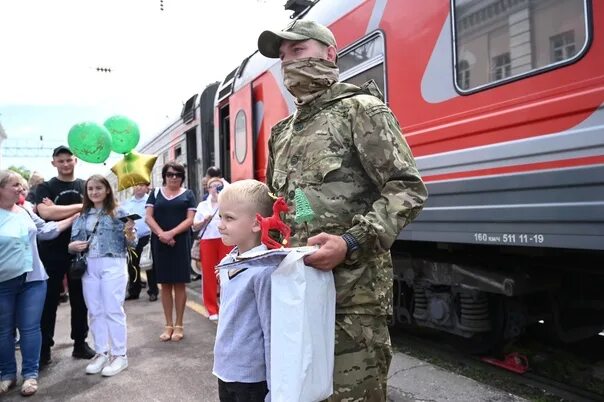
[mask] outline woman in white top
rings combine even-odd
[[[209,315],[209,320],[214,320],[218,319],[217,287],[217,280],[213,269],[232,248],[223,244],[218,229],[220,218],[217,212],[218,204],[218,194],[224,185],[222,179],[214,177],[208,180],[207,184],[209,195],[206,200],[199,203],[194,219],[193,230],[197,231],[201,231],[200,246],[200,250],[202,270],[202,279],[203,301]]]
[[[48,277],[38,254],[37,239],[48,240],[57,237],[59,233],[70,227],[76,216],[55,222],[45,222],[32,212],[16,205],[23,190],[21,176],[12,171],[2,170],[0,174],[0,396],[16,385],[17,373],[14,339],[15,329],[19,329],[22,360],[21,374],[24,380],[20,392],[25,396],[33,395],[38,389],[37,381],[42,338],[40,323],[46,292],[46,281]]]

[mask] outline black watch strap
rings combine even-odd
[[[349,233],[345,233],[340,237],[346,242],[347,246],[347,257],[350,257],[352,253],[360,249],[360,245],[356,238],[351,234]]]

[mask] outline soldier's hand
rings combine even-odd
[[[310,255],[304,256],[304,263],[309,266],[322,270],[331,270],[344,261],[348,250],[346,242],[339,236],[327,234],[328,233],[321,233],[308,239],[307,245],[310,246],[318,245],[321,247],[317,251]]]

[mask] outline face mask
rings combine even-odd
[[[282,63],[282,72],[284,79],[284,84],[288,90],[296,99],[296,104],[299,105],[307,104],[321,95],[333,84],[339,80],[339,70],[337,65],[324,59],[314,58],[303,58],[305,59],[294,60]]]

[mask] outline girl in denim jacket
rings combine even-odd
[[[69,249],[71,253],[86,252],[88,266],[82,280],[84,298],[88,309],[91,330],[94,338],[96,355],[86,367],[86,374],[95,374],[100,373],[104,376],[113,376],[127,368],[126,344],[127,338],[126,316],[123,306],[128,279],[127,268],[127,248],[136,246],[137,238],[133,220],[124,224],[119,218],[128,216],[125,210],[118,208],[109,182],[102,175],[93,175],[86,181],[82,212],[79,218],[74,222]]]

